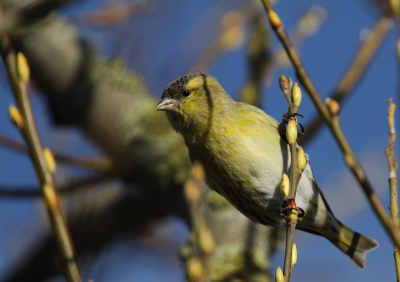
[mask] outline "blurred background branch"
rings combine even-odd
[[[181,187],[190,172],[187,152],[182,141],[170,127],[165,117],[154,111],[156,103],[139,74],[129,71],[119,59],[107,60],[99,55],[88,41],[80,37],[73,26],[57,14],[52,13],[11,34],[12,44],[26,55],[32,71],[32,77],[49,102],[55,122],[61,126],[71,125],[76,126],[112,159],[113,169],[123,182],[121,192],[111,197],[105,195],[100,204],[86,198],[91,194],[85,188],[92,183],[86,183],[73,195],[68,194],[69,198],[80,199],[73,210],[67,209],[66,214],[78,255],[92,253],[121,235],[145,230],[145,226],[157,219],[172,213],[188,221],[188,214]],[[268,260],[280,240],[279,231],[262,226],[256,226],[213,192],[207,191],[201,199],[202,212],[216,245],[215,253],[209,259],[208,275],[213,278],[206,281],[220,281],[229,277],[236,277],[240,271],[242,281],[267,281],[269,276],[268,271]],[[24,259],[8,276],[7,281],[41,281],[57,273],[59,268],[51,260],[55,252],[52,238],[49,238],[40,249],[27,254]],[[224,230],[233,229],[229,236],[220,229]],[[229,268],[225,267],[231,262],[236,262]],[[93,180],[104,180],[102,175]],[[237,259],[243,262],[237,265]],[[22,194],[26,191],[14,192]]]

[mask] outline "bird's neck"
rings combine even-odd
[[[213,103],[211,107],[199,107],[191,111],[191,116],[184,117],[183,127],[182,130],[178,130],[183,136],[185,140],[188,145],[205,144],[210,141],[215,134],[218,129],[225,118],[227,111],[226,103],[229,103],[234,100],[230,100],[222,102]],[[190,118],[195,115],[197,118]]]

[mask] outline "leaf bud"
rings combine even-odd
[[[283,282],[284,280],[284,276],[281,268],[279,266],[276,271],[275,280],[275,282]]]
[[[291,94],[292,94],[292,103],[298,106],[300,105],[302,98],[302,93],[300,88],[297,83],[294,83]]]
[[[299,171],[304,171],[304,170],[306,166],[307,162],[306,158],[305,153],[302,147],[300,146],[298,151],[297,154],[297,166]]]
[[[29,81],[30,77],[30,70],[28,62],[25,56],[22,52],[18,52],[17,57],[17,67],[19,78],[23,81],[21,82],[26,83]]]
[[[297,123],[295,119],[290,119],[287,126],[286,133],[286,137],[288,142],[291,143],[295,143],[297,138]]]
[[[289,179],[287,175],[283,173],[282,178],[280,189],[281,192],[285,199],[286,198],[287,198],[289,194],[290,185],[289,183]]]
[[[22,127],[24,123],[23,118],[18,108],[13,105],[9,105],[9,117],[11,121],[16,127],[21,128],[23,128]]]

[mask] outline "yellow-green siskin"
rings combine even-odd
[[[192,162],[198,161],[203,164],[206,174],[206,180],[208,185],[223,196],[247,217],[258,223],[271,226],[280,226],[286,224],[286,220],[280,216],[281,207],[284,199],[280,191],[280,185],[283,172],[289,175],[290,159],[288,143],[278,132],[278,122],[260,109],[247,104],[234,101],[224,90],[214,77],[203,74],[191,74],[179,78],[170,83],[162,93],[162,101],[157,105],[156,110],[165,111],[173,128],[183,136]],[[305,210],[305,217],[296,225],[299,229],[325,237],[346,254],[361,268],[365,268],[366,262],[366,252],[377,248],[379,244],[373,239],[355,232],[336,219],[323,196],[308,163],[298,185],[296,197],[296,205]]]

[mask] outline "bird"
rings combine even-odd
[[[282,174],[290,175],[290,151],[286,137],[279,133],[279,123],[259,108],[232,99],[214,77],[206,74],[196,73],[180,77],[171,82],[162,93],[160,102],[154,110],[164,111],[173,129],[183,136],[192,163],[198,162],[204,166],[206,184],[224,197],[243,214],[253,221],[264,225],[277,227],[286,225],[287,220],[281,216],[282,204],[285,199],[280,190]],[[314,177],[308,161],[298,185],[295,202],[306,214],[297,224],[295,228],[324,237],[352,259],[359,268],[366,268],[366,253],[378,247],[378,241],[354,231],[342,223],[335,217]]]

